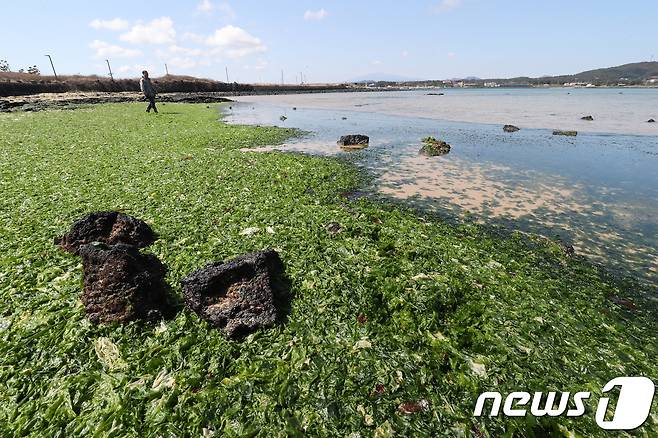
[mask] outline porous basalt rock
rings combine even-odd
[[[228,262],[216,262],[190,274],[181,280],[185,305],[213,326],[224,331],[228,337],[234,339],[239,338],[259,329],[272,326],[280,315],[277,306],[277,301],[286,297],[287,293],[283,284],[283,264],[277,252],[272,250],[243,255]]]
[[[593,116],[589,115],[587,116],[581,117],[581,120],[586,121],[592,121],[594,120]]]
[[[120,244],[110,246],[103,244],[87,244],[80,247],[78,253],[82,258],[84,274],[84,288],[81,299],[88,318],[95,323],[127,322],[139,319],[155,320],[170,316],[172,308],[169,298],[169,288],[165,280],[166,268],[154,255],[141,253],[135,246]]]
[[[353,135],[347,135],[341,136],[337,143],[341,148],[346,149],[361,149],[366,148],[369,144],[369,137],[365,135],[351,134]]]
[[[55,239],[55,244],[67,252],[77,254],[81,246],[94,242],[101,242],[109,245],[120,244],[125,244],[143,248],[149,246],[156,240],[156,236],[148,224],[141,220],[119,212],[94,212],[75,222],[68,233]]]

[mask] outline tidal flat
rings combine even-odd
[[[581,257],[571,257],[558,241],[519,232],[499,233],[479,223],[455,223],[381,200],[349,195],[372,178],[343,158],[277,152],[255,153],[243,149],[283,143],[300,133],[292,129],[225,124],[216,108],[197,104],[166,104],[159,115],[145,114],[142,104],[122,103],[65,111],[0,114],[0,436],[357,436],[562,435],[603,436],[591,409],[581,418],[473,418],[476,397],[484,391],[590,391],[596,401],[604,384],[616,376],[639,375],[658,378],[658,306],[641,281],[615,275]],[[59,250],[52,242],[76,219],[92,211],[118,210],[145,220],[160,236],[149,249],[168,267],[167,280],[180,302],[180,278],[207,264],[270,247],[279,251],[291,283],[292,301],[288,319],[271,329],[255,332],[240,342],[230,341],[180,304],[175,317],[155,323],[133,322],[123,325],[94,325],[86,319],[81,301],[82,271],[78,258]],[[658,428],[655,415],[636,433],[650,435]]]

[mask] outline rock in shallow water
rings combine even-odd
[[[156,240],[156,235],[144,221],[118,212],[96,212],[88,215],[74,223],[71,229],[67,234],[55,239],[55,244],[67,252],[77,254],[81,246],[94,242],[101,242],[109,245],[120,244],[132,245],[141,248],[149,246]]]
[[[447,143],[445,141],[439,140],[433,137],[427,137],[421,140],[424,144],[419,153],[426,156],[438,156],[447,154],[451,151],[451,146]]]
[[[505,125],[503,128],[504,131],[510,133],[516,132],[520,130],[521,129],[513,125]]]
[[[229,338],[240,338],[260,328],[272,326],[280,315],[276,301],[287,296],[287,291],[283,285],[284,279],[283,264],[277,252],[270,250],[243,255],[225,263],[221,262],[213,263],[181,279],[185,304],[202,318],[215,327],[223,330]]]
[[[557,130],[553,131],[553,133],[554,136],[577,136],[578,132],[577,131],[561,130]]]
[[[84,273],[84,289],[81,299],[86,311],[87,316],[93,323],[127,322],[139,319],[155,320],[170,316],[172,308],[169,298],[169,288],[165,280],[166,268],[153,254],[143,254],[134,246],[120,244],[109,246],[102,244],[88,244],[79,247],[79,254],[82,258]]]
[[[340,146],[345,149],[361,149],[367,147],[369,144],[369,137],[365,135],[358,135],[352,134],[354,135],[349,135],[341,136],[337,143]]]

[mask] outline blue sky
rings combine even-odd
[[[438,79],[469,76],[496,77],[573,73],[584,70],[646,60],[658,54],[658,10],[654,0],[621,2],[616,1],[422,0],[413,1],[299,0],[259,1],[253,0],[133,1],[37,1],[3,2],[0,32],[0,59],[6,59],[14,71],[35,64],[44,72],[51,71],[45,53],[51,53],[59,74],[107,74],[105,59],[110,59],[116,77],[132,77],[145,67],[155,76],[163,75],[166,62],[171,74],[187,74],[224,80],[226,67],[231,81],[254,82],[280,82],[282,69],[287,83],[298,81],[301,71],[309,82],[337,82],[379,73],[422,79]]]

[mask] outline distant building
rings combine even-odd
[[[496,88],[501,87],[499,86],[501,85],[496,82],[484,82],[484,87],[491,88]]]

